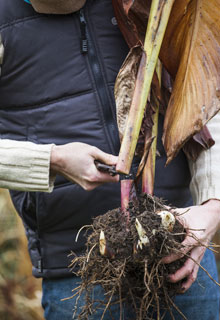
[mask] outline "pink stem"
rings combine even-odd
[[[152,153],[152,149],[150,149],[147,161],[142,174],[142,193],[153,195],[154,187],[154,177],[153,162]]]
[[[122,219],[125,223],[126,229],[128,232],[129,228],[130,219],[129,206],[129,202],[136,196],[133,194],[133,190],[134,182],[132,179],[128,179],[124,180],[121,180],[121,199]]]

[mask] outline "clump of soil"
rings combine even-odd
[[[98,284],[102,286],[106,294],[105,295],[103,319],[106,309],[117,300],[122,310],[124,303],[127,303],[132,306],[136,315],[136,320],[150,319],[155,312],[158,320],[161,309],[170,313],[173,319],[171,308],[175,306],[171,298],[180,291],[182,282],[174,284],[168,281],[168,275],[174,273],[185,261],[185,257],[170,264],[162,264],[161,259],[181,247],[181,243],[184,239],[185,235],[185,231],[182,225],[177,220],[171,233],[161,225],[161,218],[156,212],[167,209],[163,203],[159,199],[145,195],[139,198],[137,203],[131,203],[129,208],[130,218],[130,223],[127,227],[120,208],[110,211],[103,215],[95,218],[93,224],[90,228],[86,246],[86,253],[79,257],[74,257],[72,264],[72,268],[78,267],[76,274],[81,277],[82,282],[76,294],[80,295],[86,293],[86,303],[77,319],[87,319],[91,313],[95,313],[97,305],[90,294],[94,286]],[[144,229],[149,240],[148,244],[142,246],[142,249],[138,244],[139,236],[135,225],[136,217]],[[102,256],[99,249],[100,232],[103,231],[106,239],[106,255]],[[131,320],[135,320],[133,316]]]

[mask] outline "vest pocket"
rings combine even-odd
[[[91,191],[86,191],[78,185],[62,181],[64,182],[55,187],[53,193],[39,193],[37,199],[37,216],[38,226],[40,233],[54,232],[60,230],[79,230],[84,225],[92,223],[92,218],[98,215],[105,213],[106,211],[114,208],[120,206],[120,184],[106,184]]]

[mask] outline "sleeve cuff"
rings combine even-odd
[[[213,199],[220,200],[220,190],[214,186],[210,186],[209,188],[205,188],[202,190],[198,192],[195,192],[195,188],[194,190],[192,187],[191,192],[193,200],[193,203],[196,205],[202,204],[206,202],[211,199]]]
[[[36,144],[29,142],[25,142],[8,140],[0,140],[0,187],[17,190],[34,191],[52,192],[54,184],[55,176],[50,176],[50,162],[51,152],[53,144],[41,145]]]
[[[192,178],[191,181],[190,188],[192,195],[195,206],[196,205],[203,203],[210,199],[220,199],[220,173],[219,166],[220,144],[220,113],[217,113],[214,118],[209,121],[207,125],[210,132],[212,136],[215,141],[215,145],[209,149],[203,151],[195,162],[190,160],[189,163]]]

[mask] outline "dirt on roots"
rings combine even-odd
[[[127,227],[120,208],[112,210],[103,215],[99,216],[94,219],[93,223],[87,230],[87,236],[86,253],[78,257],[74,257],[72,262],[71,267],[75,272],[82,280],[81,284],[73,294],[79,297],[84,293],[86,297],[86,302],[77,319],[86,319],[98,309],[102,305],[103,310],[102,319],[103,319],[106,311],[112,304],[119,303],[121,310],[121,316],[123,307],[127,303],[132,307],[136,316],[136,320],[152,319],[153,315],[157,314],[157,319],[163,319],[163,312],[169,312],[172,320],[174,317],[171,308],[176,308],[179,313],[185,318],[182,313],[173,302],[172,298],[176,293],[180,292],[183,280],[177,283],[173,283],[169,282],[168,276],[176,271],[185,263],[186,256],[170,264],[162,264],[161,259],[173,252],[177,252],[181,247],[181,242],[184,240],[186,233],[182,225],[177,220],[171,233],[161,225],[161,218],[156,212],[168,209],[158,198],[145,195],[141,195],[137,203],[130,203],[129,211],[130,217],[130,223]],[[144,229],[149,240],[148,244],[142,246],[142,250],[138,244],[139,237],[135,225],[136,217]],[[92,291],[95,285],[101,285],[105,292],[103,300],[97,303],[92,295]],[[99,244],[100,234],[103,230],[106,241],[106,256],[100,254]],[[171,212],[175,215],[175,210]]]

